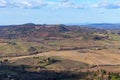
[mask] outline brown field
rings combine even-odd
[[[110,49],[108,50],[104,50],[94,51],[90,51],[87,53],[80,53],[80,52],[76,50],[64,51],[54,51],[41,53],[33,55],[26,56],[22,56],[18,57],[8,58],[8,59],[11,63],[14,62],[18,63],[19,64],[25,64],[32,65],[30,64],[34,65],[35,61],[30,58],[43,56],[46,57],[57,57],[62,58],[62,60],[61,58],[62,62],[59,62],[55,64],[53,64],[49,66],[48,67],[56,69],[55,67],[59,67],[59,69],[63,69],[64,65],[66,67],[65,69],[69,68],[70,67],[68,66],[73,66],[71,67],[70,68],[81,67],[79,66],[84,64],[78,64],[81,63],[88,64],[89,66],[89,68],[82,69],[84,70],[82,71],[87,70],[93,70],[104,69],[108,71],[114,71],[116,72],[118,71],[119,73],[120,69],[120,56],[118,52],[114,49]],[[114,54],[112,53],[113,51],[114,53]],[[27,59],[29,60],[26,60]],[[29,62],[26,62],[27,61]],[[67,64],[68,63],[70,64]],[[111,69],[112,67],[112,70]]]
[[[72,60],[79,61],[89,64],[94,65],[119,65],[120,63],[120,57],[119,53],[113,53],[115,54],[111,53],[110,54],[110,50],[106,50],[96,51],[92,51],[88,53],[81,53],[75,50],[70,50],[72,51],[55,51],[40,53],[35,55],[23,56],[17,57],[9,58],[9,60],[14,60],[26,58],[37,56],[48,56],[46,57],[53,56],[58,56],[63,58]]]

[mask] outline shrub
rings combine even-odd
[[[28,50],[29,53],[30,51],[30,54],[38,53],[38,50],[34,47],[30,47]]]

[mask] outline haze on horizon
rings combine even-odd
[[[28,23],[33,22],[31,23],[42,24],[58,24],[75,23],[120,23],[120,0],[0,0],[0,25],[20,24]]]

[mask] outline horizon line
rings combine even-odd
[[[9,24],[4,24],[0,25],[1,26],[6,26],[17,25],[21,25],[30,24],[33,25],[31,24],[38,25],[84,25],[97,24],[120,24],[120,23],[107,22],[102,22],[104,23],[100,22],[84,22],[82,23],[21,23]]]

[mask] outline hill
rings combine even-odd
[[[62,50],[79,50],[85,52],[83,51],[89,50],[102,49],[106,48],[113,47],[113,43],[115,47],[119,48],[119,41],[118,43],[119,39],[120,41],[119,32],[116,33],[116,31],[108,31],[108,30],[92,28],[84,27],[77,25],[76,26],[70,25],[68,25],[70,26],[61,24],[55,25],[40,24],[26,23],[28,24],[16,25],[0,26],[0,51],[1,57],[14,56],[19,56],[24,55],[35,54],[44,52],[53,50],[57,51]],[[117,44],[115,44],[111,41],[116,41]]]
[[[87,27],[76,25],[65,25],[61,24],[55,25],[40,24],[26,23],[28,24],[15,25],[1,26],[0,29],[0,80],[114,80],[120,80],[120,74],[119,76],[120,70],[120,31],[118,30],[102,29],[97,28],[93,28],[89,26]]]
[[[84,34],[89,34],[93,35],[91,34],[95,32],[105,33],[105,30],[98,29],[92,28],[86,28],[79,26],[68,26],[60,24],[61,25],[45,25],[47,24],[41,25],[36,25],[32,23],[27,23],[29,24],[17,25],[12,25],[4,26],[0,26],[0,38],[6,38],[10,39],[19,38],[27,38],[32,37],[36,38],[45,37],[59,37],[64,38],[66,35],[66,37],[70,37],[72,36],[68,36],[68,32],[69,34],[78,32],[79,33],[83,34],[84,31]],[[75,37],[74,35],[73,37]]]

